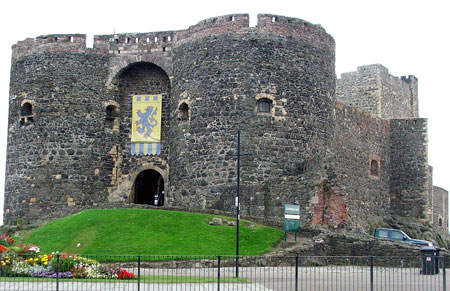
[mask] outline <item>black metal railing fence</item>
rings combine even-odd
[[[0,290],[54,290],[58,291],[75,290],[162,290],[215,290],[219,291],[232,290],[271,290],[275,291],[288,290],[297,291],[328,290],[339,291],[343,290],[396,291],[449,290],[446,270],[447,259],[443,257],[374,257],[370,256],[352,257],[300,256],[291,257],[261,256],[178,256],[95,256],[59,254],[52,255],[14,256],[2,255],[0,267]],[[239,269],[239,277],[235,277],[237,261]]]

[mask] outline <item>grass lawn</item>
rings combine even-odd
[[[231,227],[226,225],[216,226],[208,225],[214,215],[151,209],[93,209],[84,211],[74,215],[53,221],[24,235],[23,242],[35,244],[41,246],[41,253],[49,253],[58,251],[76,254],[134,255],[235,255],[235,248],[236,226]],[[241,220],[240,229],[240,255],[259,255],[271,251],[272,247],[283,237],[283,230],[253,224],[254,228],[250,227],[251,223]]]

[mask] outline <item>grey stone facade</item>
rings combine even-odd
[[[433,197],[432,205],[433,211],[432,210],[433,215],[433,219],[432,223],[440,232],[448,237],[449,230],[448,223],[448,191],[442,188],[433,185],[433,193],[432,197]]]
[[[322,27],[297,19],[273,15],[259,15],[257,28],[248,27],[248,15],[238,14],[207,19],[185,30],[145,33],[95,36],[93,48],[85,48],[85,35],[51,35],[25,40],[13,46],[10,92],[10,107],[4,221],[13,225],[19,217],[31,225],[93,207],[152,207],[154,194],[164,194],[162,207],[179,207],[192,210],[216,209],[227,212],[235,210],[237,131],[241,130],[241,209],[245,217],[282,221],[284,203],[300,204],[303,223],[366,232],[390,211],[398,212],[416,219],[428,220],[430,184],[426,150],[426,120],[418,118],[417,95],[417,79],[412,76],[400,79],[390,76],[385,68],[379,65],[361,67],[336,82],[334,62],[335,42]],[[131,156],[131,97],[135,94],[163,94],[162,115],[162,150],[159,156]],[[267,112],[260,110],[260,102],[268,106]]]

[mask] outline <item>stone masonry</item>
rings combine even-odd
[[[185,30],[94,36],[94,48],[86,48],[84,35],[48,35],[22,41],[13,46],[9,104],[9,121],[4,220],[6,224],[15,224],[20,217],[28,224],[36,224],[93,207],[172,207],[200,211],[207,210],[234,211],[237,179],[237,131],[241,131],[241,212],[245,217],[282,221],[284,203],[300,204],[302,224],[366,233],[382,221],[386,213],[394,213],[422,221],[440,220],[447,227],[448,209],[442,206],[449,194],[442,189],[433,188],[427,158],[427,121],[418,117],[417,79],[413,76],[398,78],[390,75],[382,65],[364,66],[335,80],[335,44],[333,38],[320,26],[298,19],[266,14],[258,16],[258,26],[249,28],[248,14],[234,14],[207,19]],[[131,155],[131,99],[135,94],[163,94],[161,155]]]

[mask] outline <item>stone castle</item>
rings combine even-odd
[[[9,104],[9,121],[4,220],[6,224],[15,224],[18,219],[34,224],[95,207],[146,207],[158,199],[156,207],[235,212],[237,172],[237,131],[241,131],[241,214],[246,217],[282,221],[285,202],[300,205],[302,225],[315,225],[366,233],[382,222],[386,214],[393,213],[415,220],[432,222],[444,232],[448,232],[448,191],[432,186],[432,170],[427,161],[427,120],[418,116],[417,78],[413,76],[396,78],[382,65],[363,66],[337,80],[335,74],[335,41],[321,26],[298,19],[266,14],[258,16],[257,27],[249,27],[249,15],[237,14],[207,19],[184,30],[95,36],[93,48],[86,48],[86,35],[48,35],[22,41],[13,46]],[[132,95],[162,94],[161,151],[157,154],[131,154]]]

